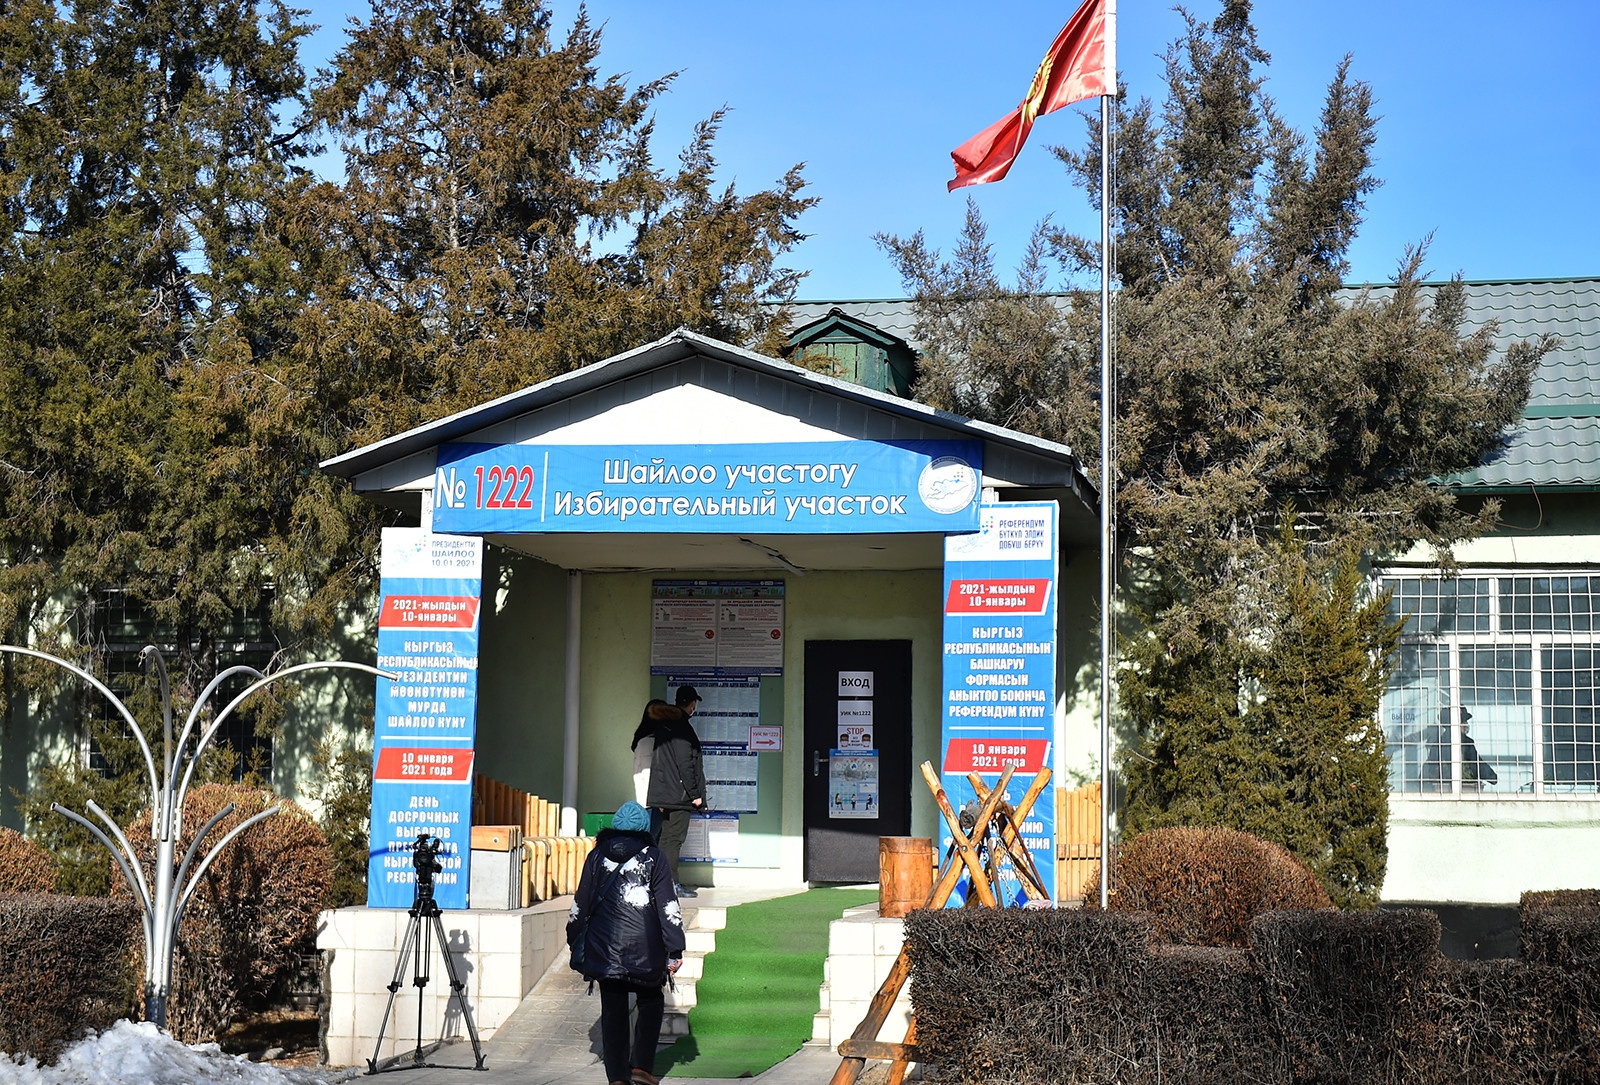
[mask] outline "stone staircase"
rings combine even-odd
[[[881,983],[892,968],[904,939],[904,919],[880,917],[878,902],[845,910],[843,916],[829,924],[829,952],[824,967],[824,980],[819,991],[819,1010],[814,1016],[810,1044],[834,1048],[850,1036],[865,1017]],[[889,1042],[902,1042],[911,1016],[909,984],[900,990],[876,1039]]]
[[[703,973],[704,958],[715,950],[716,932],[726,926],[727,907],[695,904],[691,899],[682,903],[686,945],[683,964],[670,986],[665,990],[665,1012],[661,1034],[663,1042],[689,1034],[688,1014],[696,1003],[696,986]]]

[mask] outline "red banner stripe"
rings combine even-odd
[[[480,600],[471,596],[438,596],[395,595],[384,597],[379,622],[380,628],[417,630],[438,629],[472,629],[476,625]]]
[[[386,747],[380,750],[374,773],[374,780],[380,782],[468,783],[471,779],[475,751],[466,747],[441,748],[437,747],[408,748],[402,747]]]
[[[986,774],[1000,774],[1008,766],[1015,765],[1015,775],[1036,775],[1044,766],[1048,757],[1049,739],[994,738],[951,738],[948,743],[942,771],[947,774],[965,774],[971,772]]]

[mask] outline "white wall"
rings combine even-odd
[[[1385,901],[1488,903],[1516,903],[1523,891],[1600,887],[1600,800],[1406,799],[1390,796],[1387,875],[1381,894]]]

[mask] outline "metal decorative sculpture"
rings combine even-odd
[[[206,687],[196,700],[174,747],[170,688],[164,659],[157,647],[147,645],[140,652],[141,666],[154,661],[159,676],[163,719],[163,758],[159,774],[152,750],[132,713],[111,689],[82,668],[49,653],[0,643],[0,651],[50,660],[85,680],[107,698],[127,722],[142,751],[149,776],[153,839],[156,843],[155,884],[150,886],[136,851],[121,828],[92,800],[86,802],[89,811],[103,823],[109,834],[83,816],[54,803],[52,809],[83,826],[108,848],[142,909],[145,956],[145,1017],[164,1029],[177,934],[185,909],[208,868],[225,846],[248,827],[285,809],[282,803],[248,818],[229,831],[196,866],[195,861],[205,837],[236,808],[231,803],[209,819],[194,837],[180,863],[176,861],[182,836],[182,803],[201,755],[231,712],[259,689],[288,675],[315,669],[354,669],[392,680],[395,675],[364,664],[341,661],[320,661],[292,666],[269,675],[243,665],[224,669]],[[256,679],[217,714],[188,755],[184,751],[204,705],[223,682],[239,674]]]

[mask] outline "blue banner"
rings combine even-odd
[[[1007,766],[1015,767],[1005,800],[1015,806],[1042,768],[1053,767],[1056,685],[1057,505],[1051,501],[981,505],[979,532],[945,539],[942,784],[955,810],[978,800],[967,774],[974,773],[991,789]],[[1056,894],[1054,790],[1047,788],[1038,798],[1019,828],[1050,899]],[[1025,897],[1008,856],[1001,864],[1002,884],[994,888],[1002,903],[1021,904]],[[964,901],[968,881],[964,877],[949,904],[956,907]],[[953,838],[945,825],[941,840],[946,855]],[[996,837],[987,846],[1003,847]]]
[[[417,876],[413,848],[420,833],[438,839],[440,870],[434,874],[434,898],[441,908],[467,908],[483,540],[436,535],[419,529],[390,528],[383,531],[381,594],[377,657],[378,667],[398,677],[377,680],[368,893],[369,907],[409,908],[414,901]]]
[[[982,444],[974,441],[855,441],[778,444],[579,446],[444,444],[439,447],[434,489],[433,527],[438,531],[462,533],[583,532],[794,534],[969,532],[978,529]]]

